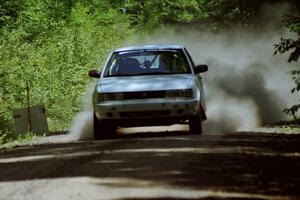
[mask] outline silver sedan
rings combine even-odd
[[[94,135],[95,139],[110,138],[114,134],[117,127],[147,126],[162,125],[169,125],[189,122],[190,132],[196,134],[202,134],[202,121],[206,120],[205,107],[205,102],[202,77],[200,73],[207,71],[207,65],[195,65],[190,55],[184,46],[177,45],[148,45],[144,46],[137,46],[118,49],[112,52],[107,61],[102,71],[94,70],[89,70],[89,76],[98,79],[93,95],[94,123]]]

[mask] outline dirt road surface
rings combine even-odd
[[[172,132],[174,133],[138,134],[123,136],[112,140],[71,142],[59,144],[48,144],[20,147],[9,150],[2,151],[0,155],[0,200],[45,200],[110,199],[122,200],[137,199],[233,199],[300,199],[300,135],[290,135],[263,133],[250,133],[242,132],[222,134],[198,135],[189,135],[185,132]]]

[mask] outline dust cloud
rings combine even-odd
[[[70,131],[70,133],[66,136],[71,140],[82,140],[93,139],[93,119],[92,94],[95,87],[96,82],[94,80],[92,83],[88,85],[85,94],[82,98],[83,106],[83,111],[82,111],[75,116],[71,124]]]
[[[178,43],[187,47],[193,58],[196,64],[208,64],[209,68],[208,72],[202,75],[205,83],[207,108],[208,121],[204,123],[206,132],[225,131],[248,130],[267,124],[284,120],[286,116],[281,112],[285,107],[292,104],[296,99],[290,94],[290,90],[292,83],[289,76],[286,72],[295,67],[288,64],[286,55],[273,55],[274,49],[274,44],[278,42],[282,36],[292,37],[289,32],[282,30],[274,30],[261,33],[254,30],[252,33],[234,30],[226,31],[212,34],[212,33],[201,32],[201,30],[194,31],[180,30],[173,31],[165,30],[158,32],[151,37],[144,39],[141,44],[151,44],[155,43],[162,44]]]
[[[268,14],[265,19],[269,21],[260,30],[244,31],[237,27],[234,29],[212,33],[200,28],[196,29],[174,27],[158,30],[152,34],[147,36],[136,37],[128,41],[124,46],[128,46],[146,44],[180,44],[186,46],[193,58],[196,64],[208,64],[209,68],[208,72],[202,75],[204,80],[206,95],[206,103],[208,119],[204,124],[204,132],[207,133],[234,131],[252,130],[257,127],[282,120],[286,118],[282,111],[286,107],[291,105],[298,99],[290,94],[290,88],[294,85],[286,72],[296,67],[287,63],[287,55],[273,55],[274,49],[274,44],[279,42],[281,37],[294,37],[291,33],[286,30],[278,29],[280,17]],[[89,86],[88,91],[84,98],[85,105],[84,110],[75,117],[71,127],[69,137],[76,140],[93,138],[92,119],[91,92],[94,86]],[[284,11],[288,10],[287,6],[283,6]],[[272,11],[279,8],[267,8]],[[277,12],[277,14],[282,14],[282,12]]]

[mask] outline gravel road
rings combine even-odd
[[[281,134],[240,132],[223,134],[188,135],[185,131],[180,132],[150,134],[144,133],[121,136],[112,140],[70,142],[55,144],[29,145],[2,151],[0,155],[0,200],[44,200],[109,199],[123,200],[134,199],[252,199],[300,199],[300,134],[288,135]]]

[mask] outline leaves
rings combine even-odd
[[[298,111],[300,108],[300,104],[295,104],[297,105],[294,105],[289,108],[284,109],[283,111],[288,114],[293,116],[295,120],[297,119],[297,115],[296,115]]]
[[[288,62],[297,62],[299,58],[300,54],[300,39],[299,36],[297,40],[291,39],[285,39],[281,38],[281,40],[279,44],[275,44],[274,47],[275,47],[275,51],[274,54],[281,53],[281,54],[289,51],[292,50],[289,57]]]
[[[52,131],[60,129],[67,129],[75,113],[81,109],[81,96],[84,94],[86,87],[90,80],[86,75],[88,70],[92,68],[101,68],[104,63],[108,51],[117,46],[127,37],[132,33],[129,27],[129,22],[128,18],[118,11],[110,10],[105,12],[98,10],[91,12],[89,7],[79,3],[71,5],[66,9],[67,1],[45,0],[24,0],[23,8],[18,13],[14,23],[0,29],[0,86],[0,130],[6,130],[5,133],[13,132],[12,111],[26,106],[25,85],[25,80],[29,80],[30,86],[31,105],[40,104],[45,104],[47,111],[49,126]],[[67,17],[63,11],[64,9],[69,13]],[[55,6],[59,10],[52,10]]]
[[[288,15],[283,18],[283,21],[286,26],[291,30],[289,31],[295,32],[297,35],[297,39],[287,39],[281,38],[281,39],[279,43],[274,45],[274,49],[275,49],[274,53],[275,55],[279,53],[282,54],[288,52],[290,52],[289,59],[288,57],[288,62],[297,62],[299,58],[300,54],[300,17],[299,17]],[[289,72],[295,84],[295,85],[296,86],[291,89],[291,93],[293,93],[300,92],[300,70],[294,70]],[[297,113],[300,108],[300,104],[297,104],[293,106],[284,110],[284,112],[293,116],[296,118]]]

